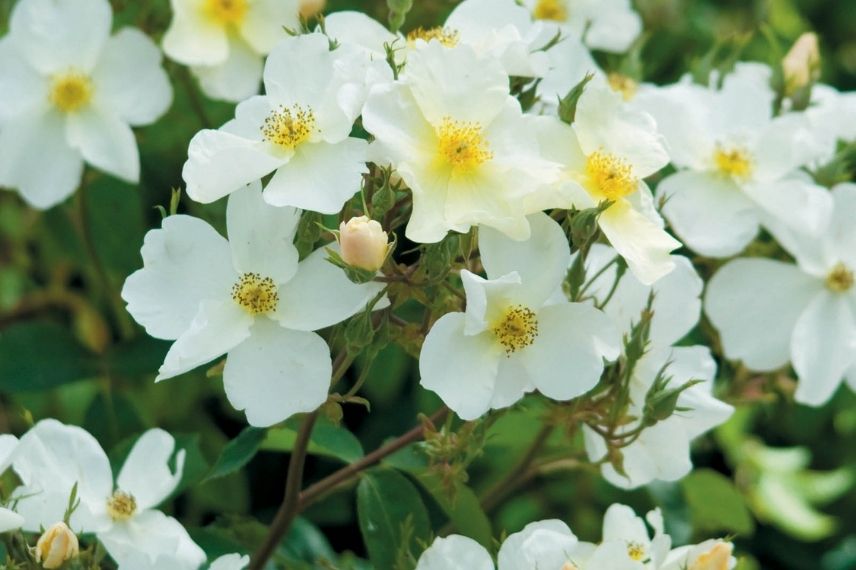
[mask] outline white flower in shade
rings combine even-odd
[[[189,567],[196,568],[205,560],[204,552],[192,541],[180,522],[154,509],[174,491],[181,478],[185,456],[184,450],[175,451],[175,440],[161,429],[152,429],[144,433],[133,446],[114,483],[113,475],[107,455],[95,439],[83,429],[48,419],[40,421],[22,437],[13,459],[13,467],[22,482],[13,495],[17,502],[17,508],[26,520],[24,530],[37,532],[62,520],[74,486],[80,503],[72,514],[69,525],[75,532],[94,533],[113,559],[122,567],[124,561],[143,554],[153,561],[160,555],[181,556]],[[174,455],[175,471],[170,468],[170,460]]]
[[[538,569],[563,570],[642,570],[642,565],[629,558],[626,549],[612,545],[597,546],[579,542],[567,525],[559,520],[544,520],[528,524],[522,531],[510,535],[500,547],[496,568],[500,570],[527,570]],[[494,570],[494,564],[487,550],[472,539],[458,535],[438,538],[422,553],[415,570]]]
[[[660,570],[730,570],[736,567],[738,561],[732,556],[733,544],[722,540],[708,540],[700,544],[680,547],[672,550],[669,554]]]
[[[269,426],[297,413],[313,411],[326,400],[333,370],[327,343],[314,331],[336,324],[361,310],[384,287],[378,283],[355,285],[341,269],[328,262],[323,246],[298,263],[298,251],[292,243],[300,216],[296,209],[271,207],[263,201],[258,183],[231,194],[227,208],[228,242],[204,221],[181,214],[165,218],[162,229],[149,231],[142,249],[144,267],[128,277],[122,292],[130,313],[154,337],[174,341],[159,371],[158,381],[177,376],[228,353],[223,377],[226,394],[234,408],[245,411],[250,425]]]
[[[15,188],[30,205],[37,208],[48,208],[62,201],[74,192],[81,180],[84,162],[131,183],[138,182],[140,168],[137,144],[131,127],[151,124],[166,111],[172,100],[172,90],[161,64],[161,54],[155,44],[139,30],[125,27],[111,37],[112,12],[108,0],[21,0],[14,5],[9,23],[9,34],[0,41],[0,186]]]
[[[625,475],[619,474],[609,462],[604,463],[601,469],[604,477],[614,485],[625,488],[633,488],[655,481],[675,481],[687,475],[692,468],[690,453],[692,440],[726,421],[733,412],[733,408],[712,396],[712,389],[716,366],[708,348],[700,346],[653,348],[638,361],[631,379],[629,392],[630,402],[628,414],[636,418],[618,428],[617,434],[629,433],[638,428],[644,413],[646,396],[660,371],[664,369],[664,376],[672,378],[666,388],[676,388],[691,380],[702,381],[682,391],[677,400],[677,410],[668,418],[642,430],[639,436],[621,450]],[[591,461],[599,461],[607,455],[608,449],[603,437],[584,425],[585,446]]]
[[[579,38],[590,48],[604,51],[621,53],[627,51],[642,32],[642,20],[633,8],[630,0],[524,0],[524,4],[530,9],[534,18],[551,24],[573,38]]]
[[[743,63],[724,79],[722,88],[718,90],[685,82],[648,93],[636,103],[653,114],[668,143],[672,161],[679,171],[663,180],[657,188],[657,195],[665,200],[663,213],[676,233],[686,245],[701,254],[714,257],[726,257],[740,252],[757,235],[762,216],[773,216],[793,228],[816,233],[826,224],[832,203],[825,191],[793,173],[818,153],[804,115],[791,114],[776,118],[772,116],[773,93],[769,86],[770,69],[760,64]]]
[[[808,127],[813,136],[817,149],[816,156],[809,166],[822,165],[833,159],[837,149],[837,144],[841,141],[847,142],[856,141],[856,93],[850,92],[840,92],[828,85],[817,84],[812,87],[810,106],[802,112],[808,123]]]
[[[610,506],[604,516],[602,544],[618,543],[624,546],[628,555],[634,560],[645,564],[645,568],[660,568],[666,559],[671,547],[671,539],[664,531],[663,518],[659,508],[647,513],[645,519],[654,531],[654,537],[650,536],[645,523],[630,507],[617,503]]]
[[[122,570],[198,570],[200,563],[190,563],[186,558],[179,555],[160,555],[153,560],[143,553],[136,553],[123,561]],[[219,557],[210,563],[207,570],[244,570],[249,563],[249,556],[236,554],[229,554]]]
[[[729,358],[740,360],[751,370],[766,371],[778,369],[791,361],[799,379],[795,397],[798,402],[816,406],[828,401],[845,376],[851,388],[856,389],[856,226],[853,222],[856,211],[856,184],[842,184],[833,189],[834,215],[820,237],[795,232],[781,223],[766,223],[779,242],[796,260],[796,264],[767,259],[751,258],[733,260],[722,267],[709,282],[705,300],[705,310],[720,334],[725,355]]]
[[[583,43],[575,37],[564,37],[557,44],[546,51],[548,62],[548,69],[537,87],[537,92],[539,99],[539,105],[554,114],[559,100],[567,95],[571,89],[582,81],[589,74],[602,77],[606,76]]]
[[[258,93],[260,81],[262,77],[263,57],[271,51],[278,41],[287,37],[284,28],[299,30],[299,8],[297,0],[171,0],[172,20],[163,40],[163,49],[169,58],[191,67],[205,93],[212,98],[234,102],[238,102]]]
[[[676,268],[652,285],[645,285],[631,273],[625,272],[616,285],[616,269],[615,262],[619,254],[612,248],[603,244],[592,244],[585,262],[586,274],[591,281],[585,291],[585,296],[591,296],[607,315],[611,317],[622,334],[629,334],[633,323],[639,322],[642,311],[646,308],[650,293],[654,294],[652,308],[654,315],[651,321],[649,340],[654,347],[667,347],[673,345],[686,336],[698,322],[701,312],[701,297],[703,281],[687,258],[679,255],[670,256]]]
[[[395,51],[397,64],[405,63],[409,52],[418,48],[426,42],[436,41],[446,48],[466,44],[481,57],[496,59],[510,76],[535,77],[543,75],[547,69],[547,55],[538,48],[547,44],[551,38],[540,26],[534,24],[528,11],[513,0],[466,0],[456,6],[443,25],[435,28],[416,28],[405,36],[393,34],[384,26],[364,13],[352,11],[335,12],[325,18],[325,30],[330,37],[347,46],[357,46],[373,59],[386,61],[386,46]]]
[[[668,163],[668,156],[654,120],[647,114],[626,105],[621,95],[610,88],[604,80],[595,78],[588,85],[578,103],[575,120],[571,126],[551,117],[537,117],[537,125],[542,151],[547,159],[559,162],[564,166],[560,182],[539,193],[540,207],[591,208],[608,199],[613,204],[599,216],[599,226],[611,244],[626,260],[631,270],[642,283],[651,284],[671,271],[675,266],[669,252],[682,245],[663,229],[663,222],[654,207],[650,191],[643,179],[655,173]]]
[[[249,556],[237,554],[228,554],[218,558],[211,563],[209,570],[243,570],[250,562]]]
[[[0,476],[4,473],[10,465],[13,458],[13,453],[17,447],[18,441],[16,437],[10,434],[2,434],[0,437]],[[25,521],[21,515],[7,508],[0,507],[0,533],[2,533],[17,529],[23,526]]]
[[[552,35],[542,26],[534,24],[530,15],[525,7],[521,6],[514,0],[466,0],[456,6],[445,22],[438,39],[443,43],[459,43],[469,45],[481,56],[487,56],[497,59],[509,76],[530,77],[539,77],[544,75],[548,68],[548,59],[546,53],[540,49],[552,39]],[[436,30],[419,30],[407,37],[412,41],[422,34],[431,39],[432,33],[436,34]]]
[[[363,112],[363,125],[375,138],[375,153],[392,165],[412,191],[414,208],[406,230],[407,238],[417,242],[438,242],[451,230],[465,233],[473,224],[493,227],[516,239],[526,239],[530,233],[525,215],[541,209],[526,202],[542,183],[550,181],[558,171],[557,166],[540,158],[531,118],[522,114],[518,101],[509,94],[509,80],[498,61],[492,58],[479,58],[470,46],[445,47],[439,42],[431,40],[409,54],[405,73],[400,81],[375,87],[370,93]]]
[[[347,82],[347,68],[355,52],[342,50],[330,51],[328,38],[322,34],[309,34],[286,39],[279,43],[268,58],[264,73],[266,95],[253,97],[238,105],[235,118],[217,130],[204,130],[196,134],[190,142],[188,159],[183,170],[188,195],[196,201],[209,203],[274,172],[265,189],[265,201],[276,206],[290,206],[325,213],[336,213],[360,188],[362,174],[366,171],[366,141],[349,136],[355,119],[360,112],[364,90]]]
[[[607,316],[587,303],[553,302],[555,292],[564,280],[570,259],[569,243],[559,225],[544,213],[531,215],[532,237],[526,242],[516,242],[489,228],[481,227],[479,237],[481,260],[488,277],[484,279],[465,270],[461,273],[466,294],[466,313],[448,313],[435,322],[425,339],[420,357],[421,385],[439,394],[443,401],[463,419],[469,420],[479,417],[490,409],[510,406],[534,388],[549,398],[565,401],[581,395],[595,386],[603,372],[604,360],[614,360],[620,352],[620,336]]]

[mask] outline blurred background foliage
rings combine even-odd
[[[223,397],[219,376],[200,370],[155,386],[152,380],[169,344],[151,339],[125,313],[119,294],[124,278],[141,265],[139,250],[146,230],[160,225],[159,205],[168,207],[172,188],[179,187],[188,141],[199,128],[220,126],[232,114],[232,106],[203,100],[185,68],[166,62],[176,93],[171,111],[155,125],[137,130],[143,177],[138,188],[90,170],[74,199],[43,213],[27,209],[13,192],[0,192],[0,432],[22,433],[35,420],[52,417],[87,428],[119,462],[133,440],[143,429],[157,425],[172,432],[189,454],[183,483],[171,508],[210,555],[255,547],[281,498],[288,451],[294,443],[297,420],[266,432],[249,428]],[[369,555],[376,562],[391,554],[361,540],[355,497],[364,509],[389,508],[375,492],[422,500],[401,499],[398,514],[412,526],[404,543],[437,529],[456,529],[491,545],[491,538],[516,531],[531,520],[552,517],[565,519],[582,539],[598,540],[603,510],[614,500],[631,504],[640,512],[657,505],[664,510],[669,532],[681,543],[718,533],[735,536],[742,568],[843,570],[856,567],[856,397],[844,389],[822,410],[798,406],[786,401],[792,382],[785,371],[772,379],[760,379],[723,362],[720,369],[721,392],[744,406],[727,425],[698,442],[694,459],[698,470],[678,484],[658,484],[629,493],[613,488],[579,461],[581,444],[556,431],[547,442],[546,457],[556,459],[510,489],[497,483],[517,465],[540,429],[541,404],[534,398],[472,433],[459,433],[469,475],[451,500],[441,472],[424,473],[425,458],[410,447],[384,461],[400,471],[373,470],[354,493],[353,485],[322,500],[305,512],[277,553],[289,568],[358,568]],[[636,0],[649,34],[642,50],[644,79],[667,84],[698,64],[714,45],[743,46],[742,59],[774,61],[802,31],[815,30],[821,38],[824,82],[846,91],[856,88],[856,0]],[[418,386],[416,360],[394,345],[383,350],[373,362],[362,393],[371,403],[371,414],[361,406],[347,406],[341,426],[324,419],[315,430],[305,480],[314,481],[413,427],[420,412],[431,413],[440,401]],[[169,21],[168,0],[113,0],[117,25],[134,24],[159,40]],[[404,28],[437,25],[454,6],[453,1],[417,0]],[[328,10],[359,9],[385,22],[385,1],[329,0]],[[183,199],[179,210],[205,218],[223,230],[225,201],[205,207]],[[14,0],[0,0],[0,34],[4,34]],[[712,342],[710,329],[702,325],[685,343]],[[368,363],[359,359],[346,378],[353,383]],[[598,53],[607,69],[621,62]],[[483,441],[485,449],[475,457],[470,452]]]

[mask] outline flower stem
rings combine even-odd
[[[311,433],[319,413],[315,411],[306,416],[300,428],[297,438],[289,463],[283,501],[275,516],[265,540],[253,556],[248,570],[261,570],[266,562],[270,557],[283,536],[285,535],[299,511],[298,506],[298,499],[302,482],[304,466]]]
[[[542,427],[519,462],[509,474],[486,492],[481,501],[483,508],[487,513],[497,506],[523,482],[530,477],[527,476],[532,464],[552,433],[555,426],[548,424]]]

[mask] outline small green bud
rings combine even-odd
[[[558,112],[560,120],[568,124],[574,123],[575,115],[579,99],[583,93],[586,86],[594,77],[593,73],[588,73],[581,81],[572,88],[569,91],[565,96],[559,99],[559,107]]]

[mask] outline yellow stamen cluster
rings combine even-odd
[[[132,495],[117,489],[107,501],[107,514],[115,521],[125,521],[131,518],[135,513],[137,508],[137,504],[135,499]]]
[[[612,154],[596,151],[588,156],[585,167],[585,172],[588,182],[587,187],[590,193],[596,197],[612,200],[617,200],[632,193],[637,189],[639,181],[633,174],[633,169],[626,161]]]
[[[627,550],[629,557],[635,561],[643,561],[646,555],[646,550],[644,546],[638,543],[633,542],[629,542],[627,546]]]
[[[849,291],[854,285],[854,272],[842,263],[838,262],[828,274],[826,278],[826,284],[827,288],[834,292],[841,293]]]
[[[751,157],[746,150],[738,147],[730,148],[717,147],[714,153],[714,163],[717,169],[721,174],[735,178],[742,179],[748,178],[751,174],[753,167]]]
[[[316,130],[316,120],[312,109],[296,104],[290,107],[281,106],[268,116],[261,127],[261,132],[264,139],[284,149],[293,150],[308,139]]]
[[[488,144],[483,135],[481,125],[476,122],[455,121],[447,116],[436,130],[438,141],[438,153],[440,158],[455,169],[470,170],[493,158],[493,154],[489,149]]]
[[[559,21],[567,21],[568,17],[568,12],[564,0],[538,0],[533,11],[533,15],[535,19]]]
[[[239,26],[244,19],[249,7],[248,0],[206,0],[204,7],[205,12],[210,19],[224,26],[231,25]]]
[[[89,104],[91,100],[93,92],[93,85],[91,79],[86,75],[73,71],[66,73],[57,75],[52,78],[49,94],[49,100],[56,108],[63,112],[69,113],[77,111]]]
[[[536,315],[532,310],[520,305],[515,305],[508,308],[492,329],[498,342],[504,347],[507,356],[532,344],[538,334],[538,324]]]
[[[244,273],[232,287],[232,299],[250,314],[255,315],[266,314],[276,310],[279,299],[276,285],[270,277],[263,277],[257,273]]]
[[[459,31],[444,27],[425,28],[419,27],[409,32],[406,37],[409,44],[413,44],[418,38],[428,42],[435,39],[445,47],[455,47],[459,41]]]
[[[631,100],[636,94],[638,87],[638,83],[634,80],[627,76],[622,74],[613,72],[608,75],[608,81],[611,88],[616,92],[620,93],[625,101]]]

